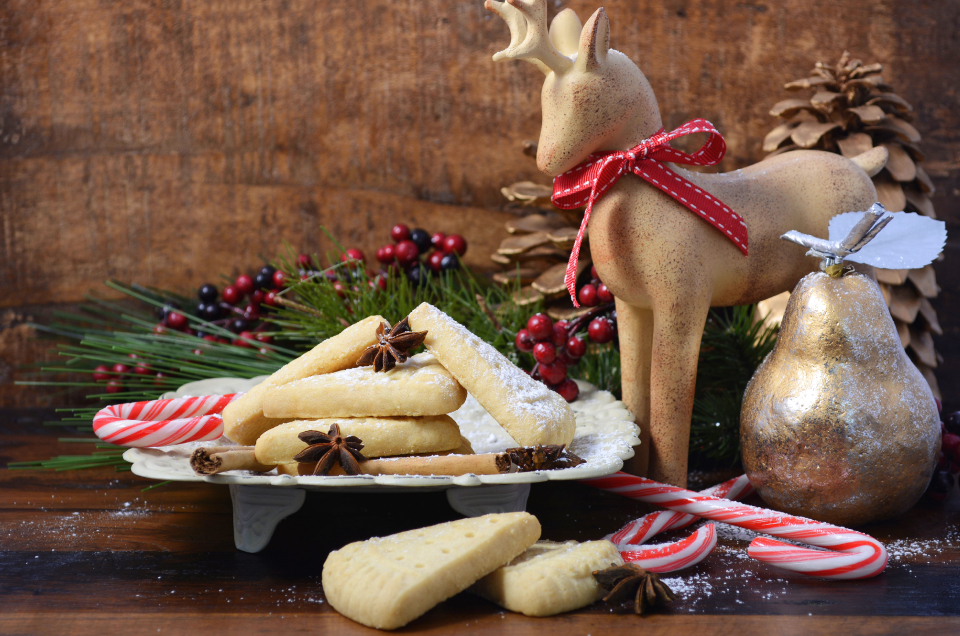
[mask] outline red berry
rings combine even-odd
[[[251,303],[258,305],[262,303],[264,299],[265,295],[264,291],[259,289],[251,294]]]
[[[345,293],[346,287],[343,283],[339,281],[335,281],[332,285],[333,289],[337,295],[341,298],[345,298]]]
[[[567,370],[565,364],[558,360],[548,364],[540,364],[538,368],[540,376],[545,383],[549,385],[556,385],[563,381],[566,377]]]
[[[463,256],[467,250],[467,244],[464,238],[461,235],[455,234],[444,237],[443,246],[443,251],[446,253],[455,253],[460,256]]]
[[[181,330],[185,328],[188,323],[187,318],[182,314],[178,312],[170,312],[167,316],[166,321],[166,325],[172,329]]]
[[[558,393],[568,402],[573,402],[579,397],[579,386],[570,378],[564,380],[553,389]]]
[[[588,332],[590,339],[597,343],[602,344],[609,342],[614,338],[614,327],[612,321],[603,317],[593,319],[589,325]]]
[[[266,293],[263,302],[269,306],[277,306],[280,304],[277,298],[277,294],[272,291]]]
[[[158,324],[154,326],[153,331],[154,334],[159,335],[166,333],[167,329],[166,328],[163,324]]]
[[[112,371],[116,374],[123,374],[131,372],[131,367],[127,365],[121,363],[117,363],[112,366]]]
[[[954,462],[960,463],[960,436],[953,433],[947,433],[942,436],[942,452],[946,454]]]
[[[377,250],[376,257],[378,261],[384,264],[390,264],[396,259],[395,250],[395,246],[391,244],[383,246]]]
[[[273,284],[275,288],[280,289],[285,285],[286,276],[283,271],[277,270],[273,276]]]
[[[941,450],[936,467],[937,470],[950,470],[952,462],[947,454]]]
[[[600,301],[604,303],[614,302],[614,297],[605,284],[601,283],[597,289],[597,294]]]
[[[599,299],[597,290],[598,289],[591,284],[587,284],[580,288],[578,295],[579,303],[583,306],[595,306],[599,304]]]
[[[377,275],[373,281],[380,290],[386,291],[388,286],[387,277],[382,275]]]
[[[245,295],[254,291],[254,281],[251,276],[244,274],[237,277],[233,285],[240,291],[240,293]]]
[[[408,266],[417,260],[420,254],[419,250],[414,242],[410,240],[402,240],[395,246],[395,253],[397,261],[403,266]]]
[[[938,413],[942,413],[942,403],[940,399],[935,397],[935,401],[938,412]]]
[[[364,255],[362,251],[356,248],[352,248],[347,250],[341,257],[341,261],[355,266],[360,264],[364,259]]]
[[[591,269],[590,270],[592,279],[599,279],[599,276],[597,271],[594,265],[591,265]]]
[[[167,377],[167,375],[161,372],[157,372],[155,376],[154,384],[160,386],[166,385],[164,381]]]
[[[313,260],[311,256],[307,254],[299,254],[297,260],[300,268],[306,270],[310,270],[314,269],[313,264]]]
[[[203,355],[203,350],[198,348],[191,351],[195,355]]]
[[[555,346],[550,342],[539,342],[534,347],[533,352],[533,356],[536,361],[541,364],[548,364],[553,362],[557,356],[557,351]]]
[[[567,339],[567,333],[568,321],[564,320],[560,320],[553,324],[551,340],[556,347],[559,348],[563,347]]]
[[[254,346],[249,342],[243,339],[251,340],[255,340],[255,334],[250,331],[242,331],[238,336],[232,343],[236,346],[248,348]]]
[[[127,357],[131,359],[137,359],[140,357],[135,353],[129,353]]]
[[[273,339],[271,335],[260,332],[257,332],[255,338],[256,340],[265,344],[268,344],[272,343]]]
[[[105,389],[107,393],[113,394],[121,392],[123,388],[122,382],[118,380],[112,380],[108,381]]]
[[[134,369],[134,373],[138,375],[148,375],[152,374],[152,370],[149,364],[139,362]]]
[[[515,338],[515,345],[520,351],[529,353],[533,351],[535,343],[527,329],[521,329],[517,334]]]
[[[569,338],[565,344],[566,352],[569,355],[574,358],[580,358],[586,353],[587,345],[586,341],[582,338],[574,336]]]
[[[409,239],[410,234],[410,230],[407,225],[397,224],[391,228],[390,234],[392,239],[396,244]]]
[[[431,237],[431,243],[434,248],[441,251],[443,250],[443,243],[446,237],[445,233],[434,233]]]
[[[440,250],[435,250],[428,256],[427,263],[433,271],[439,272],[441,268],[441,262],[446,254]]]
[[[202,339],[209,342],[214,342],[214,343],[219,341],[218,337],[210,334],[206,334],[208,335],[204,335]]]
[[[264,355],[266,355],[270,353],[270,349],[265,347],[262,347],[258,349],[259,354]]]
[[[223,301],[234,306],[241,301],[244,295],[235,285],[229,285],[223,289],[222,295]]]
[[[92,376],[95,381],[105,381],[110,380],[113,376],[113,374],[110,366],[106,365],[98,365],[94,370],[93,376]]]
[[[566,351],[562,351],[558,356],[557,359],[561,361],[569,368],[575,366],[578,362],[580,358],[575,358],[570,356]]]
[[[541,313],[537,313],[529,318],[527,324],[527,328],[532,338],[536,341],[545,341],[551,338],[553,334],[553,323],[548,315]]]

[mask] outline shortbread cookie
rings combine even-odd
[[[375,372],[373,367],[359,367],[298,380],[267,390],[264,395],[263,410],[265,415],[272,418],[305,418],[419,416],[430,416],[451,413],[460,407],[466,399],[466,391],[431,353],[420,353],[386,372]]]
[[[319,374],[325,374],[353,367],[365,349],[377,342],[376,331],[379,325],[386,322],[381,316],[371,316],[347,328],[339,334],[322,342],[308,352],[287,364],[237,400],[229,404],[223,411],[224,433],[228,438],[244,445],[252,445],[263,432],[293,418],[272,418],[263,414],[263,397],[269,389],[303,378]]]
[[[306,448],[307,444],[297,437],[301,432],[312,430],[327,433],[333,424],[338,424],[343,436],[355,436],[361,439],[364,446],[360,453],[366,457],[378,457],[450,451],[459,447],[462,439],[459,428],[454,420],[446,415],[424,417],[364,418],[334,418],[314,420],[299,420],[280,425],[264,433],[257,441],[255,451],[257,458],[270,458],[269,465],[293,461],[293,457]]]
[[[563,543],[540,541],[508,564],[496,570],[473,585],[470,590],[507,609],[530,616],[548,616],[577,609],[591,604],[604,595],[591,572],[623,564],[623,560],[614,544],[608,541],[593,541],[580,544],[574,541]]]
[[[427,332],[425,345],[437,358],[519,445],[528,446],[539,444],[570,444],[573,439],[576,425],[573,411],[559,394],[529,376],[496,350],[444,313],[428,303],[423,303],[408,316],[411,329]]]
[[[332,607],[354,621],[380,629],[396,629],[419,617],[440,602],[464,590],[477,580],[513,559],[534,543],[540,537],[540,524],[534,516],[523,511],[463,519],[394,535],[350,544],[330,554],[323,565],[322,582],[325,595]]]

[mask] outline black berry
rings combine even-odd
[[[272,278],[277,269],[269,265],[264,265],[259,271],[259,273],[263,273]]]
[[[198,291],[198,296],[201,301],[205,303],[211,303],[217,300],[219,291],[214,285],[208,283],[201,286]]]
[[[951,413],[944,418],[944,424],[948,432],[960,435],[960,410],[955,412]]]
[[[205,306],[202,314],[202,318],[207,321],[211,321],[216,320],[220,318],[222,313],[219,304],[215,302],[211,302]]]
[[[421,228],[411,230],[409,240],[413,241],[417,246],[421,254],[426,253],[432,246],[431,235],[425,230]]]
[[[407,273],[408,280],[415,285],[419,286],[427,280],[430,274],[428,269],[418,262],[413,265]]]
[[[273,277],[276,272],[266,272],[262,270],[255,276],[254,284],[256,289],[272,289],[274,281]]]
[[[455,253],[453,253],[444,255],[440,262],[440,271],[450,271],[458,269],[460,264],[459,259]]]
[[[229,323],[229,329],[235,333],[239,333],[249,329],[249,325],[248,321],[242,318],[236,318]]]

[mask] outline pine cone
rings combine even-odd
[[[547,305],[547,313],[555,319],[571,319],[590,309],[573,309],[564,284],[564,275],[571,251],[583,214],[583,210],[568,211],[557,208],[551,202],[552,187],[523,181],[501,188],[501,193],[516,207],[523,209],[525,215],[507,222],[505,227],[510,235],[491,256],[491,260],[503,266],[503,271],[494,275],[494,281],[510,286],[519,280],[521,287],[513,296],[519,305],[527,305],[543,300]],[[588,237],[585,237],[578,265],[578,276],[591,266]],[[524,142],[524,153],[535,157],[536,145],[532,142]]]
[[[910,123],[913,119],[912,106],[881,78],[882,64],[865,65],[845,52],[834,67],[817,62],[810,77],[786,83],[784,88],[789,91],[812,91],[811,98],[793,98],[778,102],[769,113],[784,120],[765,137],[763,148],[771,156],[797,149],[815,149],[838,153],[850,159],[880,144],[889,150],[889,159],[885,168],[873,178],[879,201],[886,209],[914,211],[936,219],[930,197],[935,188],[920,164],[925,159],[918,146],[920,134]],[[933,268],[928,266],[920,270],[877,270],[877,277],[904,347],[937,396],[941,395],[933,371],[942,359],[933,347],[932,334],[943,335],[935,311],[929,301],[939,293]]]

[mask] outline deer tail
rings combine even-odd
[[[864,170],[869,177],[873,177],[882,170],[885,166],[889,156],[888,149],[882,146],[877,146],[852,158],[851,161]]]

